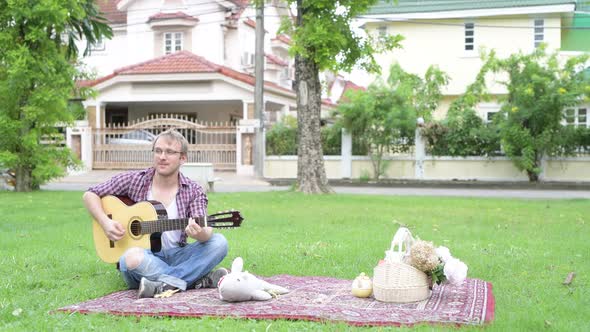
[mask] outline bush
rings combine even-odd
[[[561,155],[572,156],[578,154],[585,154],[590,153],[590,128],[580,127],[564,126],[556,137],[556,150],[550,152],[550,156]]]
[[[486,124],[472,109],[468,109],[460,112],[450,112],[445,120],[441,122],[434,122],[426,124],[422,130],[422,134],[425,138],[427,143],[427,152],[432,155],[443,156],[492,156],[500,154],[500,141],[498,127],[493,123]]]
[[[266,132],[266,155],[297,155],[297,121],[294,117],[288,116],[281,121],[275,124]],[[337,125],[329,125],[321,127],[323,155],[341,155],[341,135],[342,128]],[[353,144],[352,151],[353,155],[368,155],[368,149],[362,138],[357,137],[353,137]]]
[[[266,155],[297,155],[297,127],[287,122],[283,121],[275,124],[266,133]]]

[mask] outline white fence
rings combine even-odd
[[[413,155],[395,156],[385,158],[386,167],[382,179],[460,181],[529,181],[526,173],[518,170],[510,159],[506,157],[439,157],[427,156],[424,152],[424,144],[417,144]],[[351,136],[343,133],[342,156],[324,156],[324,165],[328,179],[371,179],[375,176],[370,158],[366,156],[351,156]],[[540,176],[540,181],[555,182],[590,182],[590,157],[586,156],[578,157],[547,159],[543,161],[543,172]],[[266,156],[264,167],[264,177],[274,179],[292,179],[297,178],[297,156]]]

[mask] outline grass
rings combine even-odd
[[[494,331],[519,330],[542,330],[579,331],[590,330],[590,263],[590,200],[532,200],[345,195],[308,196],[291,192],[267,193],[214,193],[210,195],[210,212],[232,208],[240,210],[245,218],[242,228],[222,231],[230,241],[230,251],[223,264],[229,266],[235,256],[243,256],[247,270],[262,276],[279,274],[318,275],[352,279],[362,271],[369,273],[388,247],[397,227],[394,220],[409,225],[413,233],[436,244],[448,246],[453,254],[469,265],[469,277],[483,279],[493,283],[496,306],[495,322],[483,329]],[[0,315],[0,330],[20,331],[71,330],[146,330],[163,331],[174,330],[272,331],[369,330],[342,324],[261,320],[124,317],[96,314],[91,315],[50,313],[54,309],[104,295],[125,288],[124,284],[114,267],[99,261],[94,251],[89,217],[82,205],[80,192],[50,192],[18,193],[0,192]],[[578,274],[569,287],[562,284],[567,274],[573,270]],[[432,326],[419,326],[418,330],[433,330]]]

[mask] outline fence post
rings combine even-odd
[[[341,178],[348,179],[352,178],[352,137],[350,133],[348,133],[343,127],[341,134]]]
[[[75,121],[74,127],[66,127],[66,144],[83,163],[82,171],[88,171],[92,169],[93,163],[93,153],[92,130],[88,123],[85,119],[84,121]],[[74,173],[71,169],[67,172]]]
[[[425,143],[420,131],[422,126],[424,125],[424,119],[420,117],[417,120],[417,125],[415,131],[415,179],[424,179],[424,170],[425,148]]]

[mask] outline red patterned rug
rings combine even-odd
[[[92,300],[58,309],[60,311],[86,313],[108,313],[118,315],[179,316],[190,317],[213,316],[261,319],[281,319],[323,321],[337,321],[360,326],[410,325],[424,323],[463,325],[480,325],[493,320],[495,303],[490,283],[476,279],[468,279],[460,286],[443,285],[435,286],[430,298],[420,302],[404,304],[385,303],[377,301],[372,298],[355,298],[350,292],[352,281],[325,277],[299,277],[287,275],[279,275],[261,279],[288,288],[291,292],[269,301],[232,303],[221,301],[216,289],[201,289],[178,293],[169,298],[159,299],[137,299],[135,290],[120,291]]]

